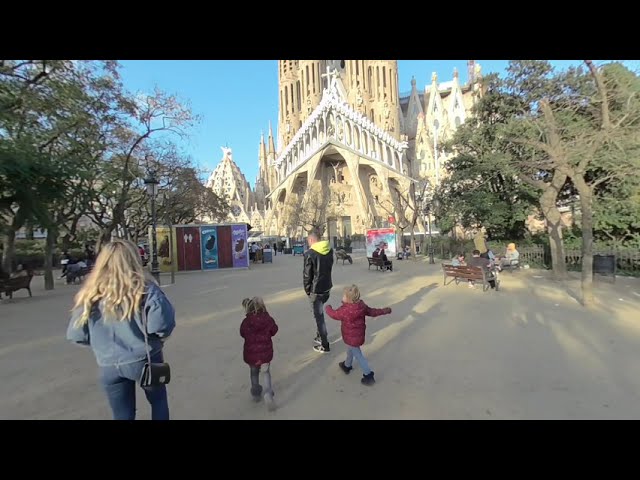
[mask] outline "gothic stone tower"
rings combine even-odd
[[[278,62],[279,78],[278,154],[273,163],[267,162],[266,169],[275,169],[275,185],[270,185],[268,197],[271,206],[270,219],[265,219],[281,235],[299,235],[313,227],[326,226],[327,234],[340,236],[363,232],[367,228],[384,225],[390,216],[396,216],[399,207],[398,192],[406,195],[411,181],[406,166],[406,144],[401,137],[397,60],[282,60]],[[261,157],[265,155],[261,145]]]
[[[390,133],[396,140],[400,140],[400,133],[398,81],[398,69],[396,60],[278,60],[279,84],[279,108],[278,131],[279,149],[284,148],[321,101],[323,88],[327,88],[327,68],[334,70],[338,73],[347,103],[385,131]]]

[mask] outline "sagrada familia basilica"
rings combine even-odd
[[[461,86],[458,72],[454,70],[452,80],[439,83],[436,74],[432,75],[431,84],[420,90],[412,78],[410,94],[399,94],[397,60],[279,60],[279,113],[276,139],[270,124],[266,143],[263,135],[260,140],[258,157],[259,171],[253,190],[233,159],[231,149],[223,148],[223,157],[206,184],[219,195],[225,195],[233,208],[229,221],[246,222],[267,236],[298,236],[314,227],[324,226],[334,235],[343,236],[363,233],[368,228],[389,226],[399,215],[399,209],[407,210],[411,183],[434,186],[439,183],[447,158],[440,147],[469,116],[472,107],[483,91],[480,66],[473,61],[468,62],[467,83]]]

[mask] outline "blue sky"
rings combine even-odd
[[[203,116],[202,122],[193,129],[191,139],[179,143],[183,151],[192,157],[194,163],[209,174],[222,157],[221,147],[227,144],[233,151],[233,158],[253,186],[258,170],[258,150],[261,130],[267,135],[270,120],[276,133],[278,109],[277,60],[127,60],[122,62],[121,72],[125,86],[132,92],[151,92],[156,85],[166,92],[177,94],[180,98],[189,102],[194,112]],[[430,84],[432,72],[437,72],[439,81],[451,80],[454,68],[458,67],[461,83],[466,82],[466,60],[399,60],[399,88],[401,92],[410,91],[412,75],[416,78],[418,89],[424,89],[425,85]],[[482,67],[483,73],[504,72],[509,61],[493,60],[476,60]],[[563,68],[581,62],[576,60],[552,61],[556,67]]]

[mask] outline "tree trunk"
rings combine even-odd
[[[26,239],[29,240],[34,240],[34,230],[33,226],[29,225],[26,229]]]
[[[68,233],[62,237],[62,251],[68,251],[70,247],[70,239],[71,235]]]
[[[411,227],[410,236],[410,248],[412,261],[416,261],[416,253],[415,232],[415,221],[414,223]]]
[[[8,274],[12,272],[13,270],[12,266],[15,255],[15,238],[16,232],[14,228],[11,226],[7,228],[6,233],[4,238],[3,249],[3,271]]]
[[[550,238],[550,246],[552,261],[552,269],[553,275],[556,280],[566,280],[568,277],[566,267],[566,259],[564,250],[562,230],[563,228],[561,214],[557,207],[557,198],[560,191],[566,181],[566,175],[562,176],[556,174],[552,182],[551,186],[544,190],[540,198],[540,205],[544,216],[547,221]]]
[[[548,225],[550,241],[550,248],[552,263],[552,271],[553,275],[556,280],[566,280],[568,277],[566,267],[566,260],[563,242],[562,229],[562,224],[554,224],[548,220]]]
[[[106,244],[110,242],[114,228],[113,224],[111,226],[101,229],[97,242],[96,252],[99,252],[102,247],[103,244]]]
[[[580,199],[581,211],[582,253],[582,263],[581,280],[582,302],[583,306],[590,308],[594,306],[593,281],[593,222],[592,199],[592,191],[581,176],[574,177],[574,184],[577,188]]]
[[[44,266],[45,270],[44,275],[45,290],[54,290],[54,281],[52,267],[53,269],[53,254],[56,237],[57,236],[55,230],[48,228],[47,233],[45,247],[45,261]]]

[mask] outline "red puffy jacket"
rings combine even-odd
[[[271,362],[273,358],[273,347],[272,338],[278,331],[278,327],[273,318],[266,312],[261,312],[247,315],[240,325],[240,334],[245,340],[243,354],[244,361],[249,365],[256,366]]]
[[[342,322],[341,327],[341,331],[344,343],[350,346],[359,347],[365,343],[365,333],[366,329],[365,316],[375,317],[391,313],[391,308],[386,308],[378,309],[369,307],[361,300],[357,303],[344,303],[335,311],[330,305],[326,307],[326,313],[332,318]]]

